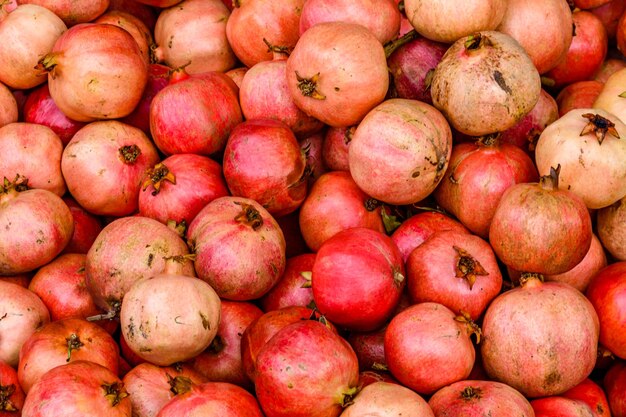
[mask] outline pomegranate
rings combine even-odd
[[[404,9],[407,17],[418,33],[431,40],[447,43],[452,43],[463,37],[479,31],[488,31],[495,30],[504,17],[508,2],[504,0],[471,1],[464,4],[463,12],[459,14],[458,5],[455,1],[437,0],[405,0]]]
[[[63,198],[71,213],[74,221],[74,230],[70,241],[61,253],[71,253],[86,254],[102,229],[102,223],[99,217],[89,213],[78,204],[73,198],[68,196]]]
[[[23,287],[24,288],[28,288],[31,278],[30,274],[17,274],[19,275],[4,276],[0,276],[0,280],[7,282],[16,284]]]
[[[540,175],[547,175],[552,167],[561,164],[560,182],[561,188],[566,189],[579,196],[589,208],[602,208],[615,203],[626,195],[626,183],[622,180],[626,175],[626,166],[620,162],[626,159],[626,142],[617,138],[626,134],[626,126],[614,115],[603,110],[597,109],[575,109],[560,118],[545,129],[540,136],[535,152],[536,164]]]
[[[468,135],[479,136],[502,131],[512,127],[534,108],[540,96],[541,84],[539,74],[523,48],[511,36],[495,31],[483,31],[458,39],[448,50],[435,69],[431,86],[431,93],[434,106],[443,112],[450,124],[457,130]]]
[[[626,261],[626,229],[624,226],[626,223],[626,197],[612,205],[605,208],[600,209],[597,214],[597,228],[600,239],[604,248],[616,259],[622,261]]]
[[[257,401],[254,396],[240,387],[229,383],[217,382],[208,382],[194,386],[187,392],[177,396],[170,400],[159,412],[155,417],[176,417],[184,415],[190,416],[195,415],[207,417],[264,417]]]
[[[287,61],[278,54],[274,59],[257,63],[246,72],[241,82],[239,96],[243,114],[247,120],[268,118],[278,120],[285,123],[297,137],[305,137],[322,129],[323,123],[305,113],[296,106],[288,87],[286,67]]]
[[[186,71],[190,74],[197,74],[212,71],[224,72],[235,66],[235,56],[228,42],[226,34],[230,13],[226,6],[219,0],[184,0],[174,7],[163,10],[159,15],[154,31],[154,38],[156,45],[151,47],[155,62],[163,62],[174,69],[186,65]]]
[[[366,193],[374,198],[387,203],[400,205],[416,203],[429,195],[440,182],[447,167],[451,153],[452,139],[450,127],[441,113],[434,107],[416,100],[400,99],[392,99],[384,102],[372,110],[358,126],[351,141],[349,151],[349,161],[350,173],[358,186]]]
[[[412,251],[406,262],[407,278],[407,288],[414,303],[433,302],[442,304],[457,313],[464,312],[473,320],[477,320],[482,314],[492,300],[499,294],[502,284],[502,278],[495,255],[489,244],[480,237],[463,232],[441,231],[435,233],[422,244]]]
[[[271,60],[273,55],[264,42],[289,50],[293,49],[299,38],[299,22],[305,0],[285,0],[277,2],[262,0],[233,0],[233,9],[226,25],[226,33],[228,41],[237,57],[243,64],[249,68],[262,61]]]
[[[41,75],[36,69],[37,63],[41,56],[49,54],[58,38],[68,29],[60,18],[47,7],[35,4],[23,4],[30,1],[21,1],[22,4],[0,21],[0,38],[5,39],[0,48],[0,60],[5,63],[0,67],[0,81],[10,87],[16,89],[29,89],[45,82],[47,77]]]
[[[543,283],[537,275],[525,274],[522,278],[522,285],[499,296],[490,304],[484,316],[482,325],[483,337],[481,350],[484,368],[490,377],[511,386],[530,398],[560,394],[577,385],[590,375],[596,361],[599,327],[598,316],[589,300],[577,290],[567,284],[555,282]]]
[[[405,271],[400,252],[391,239],[383,233],[366,228],[349,228],[336,234],[324,242],[317,253],[313,267],[311,284],[315,303],[320,312],[334,324],[351,330],[362,331],[370,331],[380,327],[390,318],[399,301],[400,295],[405,285]]]
[[[294,212],[276,219],[284,235],[286,243],[286,257],[291,257],[305,253],[310,252],[302,236],[299,223],[299,211],[294,211]]]
[[[241,339],[246,328],[254,321],[263,315],[262,311],[252,303],[223,300],[221,304],[221,309],[219,327],[215,337],[207,349],[191,360],[192,367],[206,377],[209,381],[230,383],[246,389],[252,389],[252,383],[245,373],[242,362],[241,345]]]
[[[313,251],[317,251],[324,242],[340,231],[355,227],[366,227],[381,232],[385,231],[381,215],[381,207],[377,204],[364,192],[357,185],[348,171],[332,171],[322,175],[313,185],[308,195],[302,205],[299,212],[299,222],[302,235],[308,247]]]
[[[602,387],[588,378],[582,382],[569,390],[561,394],[561,396],[567,398],[584,402],[590,407],[594,417],[610,416],[610,410],[607,397]]]
[[[622,97],[623,91],[623,83],[626,78],[626,68],[620,68],[610,75],[607,79],[604,85],[592,106],[595,109],[601,109],[618,117],[623,122],[626,117],[626,107],[624,97]]]
[[[30,123],[11,123],[0,128],[0,147],[2,151],[3,157],[0,161],[0,178],[14,178],[19,175],[27,177],[29,188],[45,189],[61,197],[66,191],[66,185],[61,170],[61,157],[63,150],[63,144],[58,136],[48,127]]]
[[[369,0],[307,0],[303,5],[299,21],[299,30],[300,36],[314,25],[324,22],[338,21],[359,24],[368,28],[382,45],[395,39],[399,34],[401,13],[393,0],[381,0],[377,1]]]
[[[10,366],[6,363],[0,360],[0,417],[20,417],[25,398],[25,394],[21,388],[17,376],[17,372]]]
[[[161,367],[148,363],[143,363],[131,369],[123,378],[123,383],[132,404],[133,415],[137,417],[153,417],[157,415],[161,408],[176,396],[186,393],[195,385],[201,384],[208,381],[205,377],[186,364],[180,364],[168,367]]]
[[[397,384],[382,382],[376,382],[363,388],[355,398],[353,403],[347,407],[341,415],[343,417],[358,417],[372,415],[383,417],[401,416],[406,415],[413,417],[436,417],[428,404],[421,396],[407,388]]]
[[[604,384],[613,417],[622,417],[626,416],[626,366],[624,363],[616,362],[605,375],[604,380]]]
[[[18,106],[15,97],[11,92],[8,87],[0,82],[0,127],[10,123],[18,122]]]
[[[313,300],[313,293],[311,287],[312,271],[316,255],[311,253],[304,253],[286,259],[286,263],[285,270],[279,282],[265,295],[259,300],[262,310],[266,312],[290,306],[308,306]]]
[[[350,332],[346,339],[350,344],[358,358],[360,371],[363,372],[375,370],[380,371],[388,371],[385,359],[384,344],[386,326],[381,328],[370,332]]]
[[[400,385],[397,380],[396,380],[389,374],[385,372],[373,371],[362,371],[359,375],[359,385],[362,389],[369,385],[374,383],[379,382],[391,383]]]
[[[545,73],[556,66],[566,55],[573,38],[573,23],[572,14],[567,0],[508,0],[505,14],[497,30],[514,38],[525,50],[540,74]]]
[[[21,386],[27,394],[33,386],[46,372],[55,367],[71,362],[81,360],[93,362],[105,367],[115,374],[118,374],[119,358],[119,348],[112,336],[99,326],[83,319],[69,318],[48,323],[36,330],[24,343],[20,349],[18,371],[18,377]]]
[[[57,39],[51,51],[40,59],[39,64],[44,71],[49,73],[49,84],[50,93],[56,104],[66,116],[77,121],[87,122],[97,119],[113,119],[125,116],[131,113],[139,102],[148,78],[148,65],[142,56],[139,47],[131,35],[125,30],[109,24],[83,23],[72,27]]]
[[[28,189],[26,177],[17,177],[13,183],[4,178],[4,183],[0,185],[0,275],[12,275],[32,271],[54,259],[65,247],[69,242],[73,232],[73,219],[69,209],[60,197],[49,191],[41,189]]]
[[[578,8],[583,9],[589,9],[601,6],[609,2],[611,0],[572,0],[573,4]]]
[[[552,396],[533,400],[531,403],[536,417],[572,416],[581,417],[592,417],[593,413],[590,407],[582,401],[556,396]]]
[[[613,263],[602,269],[597,273],[588,286],[585,294],[595,309],[600,321],[600,343],[616,356],[626,360],[626,335],[621,330],[626,322],[626,318],[624,300],[626,297],[626,262],[622,261]]]
[[[459,219],[462,224],[475,234],[483,238],[487,238],[489,234],[489,227],[501,197],[508,188],[516,184],[534,182],[538,180],[537,170],[531,158],[520,148],[514,145],[500,142],[497,136],[490,135],[481,138],[475,144],[467,143],[459,143],[453,147],[448,168],[443,179],[435,191],[434,196],[440,206]]]
[[[556,66],[544,74],[554,82],[554,88],[560,88],[565,85],[578,81],[589,80],[600,68],[607,55],[608,47],[608,38],[606,30],[600,19],[592,13],[588,11],[575,11],[572,15],[574,30],[572,41],[564,59],[559,62]]]
[[[141,2],[133,0],[110,0],[107,11],[117,10],[125,12],[137,17],[151,30],[153,30],[155,26],[157,18],[157,14],[155,9],[146,5]]]
[[[205,205],[217,198],[229,195],[229,191],[223,176],[221,164],[207,157],[194,154],[177,154],[166,158],[147,171],[138,200],[139,215],[152,218],[166,224],[171,220],[180,223],[190,224],[195,217]]]
[[[307,193],[307,173],[305,157],[293,133],[285,123],[270,119],[257,119],[243,122],[234,128],[229,137],[224,151],[223,166],[224,177],[232,195],[255,200],[273,216],[278,217],[295,211],[303,202]]]
[[[169,67],[158,64],[150,64],[148,68],[148,80],[141,99],[135,108],[131,113],[120,120],[125,123],[140,129],[147,135],[151,135],[150,128],[150,106],[155,95],[161,90],[167,86],[169,82],[167,77],[171,70]]]
[[[307,179],[308,184],[311,185],[323,174],[329,171],[328,167],[324,163],[322,155],[323,149],[324,135],[321,131],[303,138],[298,141],[300,147],[305,156],[306,164],[310,173]]]
[[[231,300],[244,301],[259,298],[269,291],[279,280],[284,270],[286,261],[284,236],[278,224],[268,211],[255,201],[247,198],[227,196],[215,199],[204,207],[191,223],[187,232],[187,238],[196,256],[194,264],[197,276],[208,282],[217,292],[220,297]],[[246,253],[245,258],[240,257],[242,253]]]
[[[131,403],[120,379],[108,369],[93,362],[81,360],[62,365],[52,369],[44,374],[32,387],[27,397],[23,408],[22,417],[37,417],[41,416],[56,417],[65,417],[75,415],[87,415],[95,417],[131,417]]]
[[[185,243],[174,230],[152,219],[139,216],[133,216],[116,219],[103,228],[87,254],[85,269],[86,285],[97,306],[108,312],[111,318],[116,316],[121,306],[122,299],[126,293],[135,282],[153,276],[162,272],[165,266],[165,258],[175,256],[188,254],[188,249]],[[190,260],[184,264],[184,275],[194,276],[193,266]]]
[[[156,164],[160,158],[153,144],[141,130],[118,121],[100,121],[88,124],[75,134],[63,151],[61,166],[69,191],[77,202],[90,213],[98,215],[120,216],[129,215],[137,210],[141,183],[146,169]]]
[[[562,89],[555,98],[558,105],[558,112],[560,118],[573,109],[578,109],[591,108],[601,92],[604,86],[604,84],[598,81],[592,80],[581,81],[573,82]]]
[[[356,393],[359,374],[358,362],[353,350],[347,342],[320,322],[308,320],[287,325],[266,343],[258,353],[255,384],[256,396],[266,417],[276,417],[289,416],[294,417],[314,415],[322,417],[337,417],[345,406],[349,404]]]
[[[75,121],[68,118],[58,107],[50,95],[47,83],[30,92],[24,106],[24,121],[28,123],[39,124],[49,127],[61,140],[63,146],[67,145],[71,139],[81,128],[85,126],[85,123]]]
[[[356,129],[356,125],[351,127],[339,128],[328,128],[325,133],[322,154],[322,158],[325,165],[330,171],[349,171],[348,151],[351,140]]]
[[[605,83],[612,74],[626,67],[626,61],[616,58],[607,58],[603,63],[599,71],[594,75],[593,80]],[[626,6],[626,2],[624,2],[625,7]],[[622,0],[616,0],[619,1],[624,1]]]
[[[242,87],[241,86],[241,83],[245,74],[248,70],[248,68],[246,67],[236,67],[226,72],[226,76],[227,74],[235,83],[238,88]]]
[[[140,52],[146,63],[150,63],[150,48],[153,43],[151,30],[147,26],[140,18],[126,12],[117,10],[108,11],[93,21],[94,23],[109,24],[123,28],[130,33],[137,44]]]
[[[553,275],[562,273],[570,270],[583,260],[590,247],[592,235],[592,227],[590,215],[582,199],[572,192],[560,185],[560,167],[550,169],[550,175],[541,176],[539,183],[522,183],[511,186],[503,194],[493,216],[489,232],[489,241],[499,259],[507,266],[519,271]]]
[[[39,297],[31,291],[19,285],[3,281],[0,281],[0,316],[2,319],[0,322],[0,330],[3,336],[0,340],[0,361],[5,363],[12,367],[17,368],[20,349],[25,341],[39,328],[50,321],[50,316],[46,307]]]
[[[327,22],[317,24],[303,34],[287,61],[287,80],[290,91],[296,105],[306,113],[333,127],[346,127],[358,123],[370,110],[383,101],[388,89],[389,79],[384,48],[371,32],[361,25],[342,22]]]
[[[150,6],[161,8],[168,8],[177,4],[181,2],[181,0],[136,0],[137,2]]]
[[[619,21],[621,16],[626,9],[626,2],[623,0],[609,0],[609,1],[600,6],[588,10],[599,18],[603,24],[605,28],[610,42],[616,39],[616,35]]]
[[[161,152],[167,155],[178,153],[194,153],[204,155],[210,155],[223,150],[231,130],[243,120],[238,100],[238,89],[230,77],[221,73],[211,72],[190,76],[180,70],[175,72],[168,85],[155,95],[150,106],[150,129],[154,142]]]
[[[468,377],[475,361],[475,351],[470,337],[475,331],[479,339],[478,327],[471,321],[461,318],[445,306],[437,303],[426,302],[412,305],[392,318],[386,330],[384,346],[386,362],[393,376],[405,386],[421,394],[430,395],[445,386]]]
[[[24,0],[17,0],[21,4],[36,4],[44,7],[50,10],[60,17],[67,26],[72,26],[80,23],[84,23],[92,21],[105,12],[109,5],[109,0]]]
[[[515,415],[522,417],[534,417],[534,412],[530,403],[520,392],[508,385],[496,381],[478,380],[467,380],[456,382],[437,391],[430,399],[428,403],[436,417],[450,417],[462,415],[469,417],[489,416],[494,417],[506,417]]]

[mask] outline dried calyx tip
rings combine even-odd
[[[589,133],[594,133],[597,139],[599,144],[601,145],[606,137],[607,133],[613,136],[618,139],[620,139],[620,137],[615,126],[615,123],[604,117],[598,114],[586,113],[581,116],[589,120],[589,121],[581,131],[580,136],[583,136]]]

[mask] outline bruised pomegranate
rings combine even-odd
[[[560,394],[577,385],[590,375],[596,361],[599,326],[598,317],[591,302],[580,292],[567,284],[554,282],[543,283],[537,275],[527,274],[522,276],[522,285],[497,297],[487,308],[482,324],[483,338],[481,349],[484,368],[491,378],[506,383],[530,398]]]

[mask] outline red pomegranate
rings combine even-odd
[[[63,198],[63,200],[69,208],[74,221],[74,231],[70,241],[61,253],[71,253],[86,254],[101,231],[103,226],[100,218],[88,212],[77,203],[73,198],[68,196]]]
[[[68,26],[72,26],[81,23],[89,22],[95,19],[103,13],[109,5],[109,0],[22,0],[18,2],[22,4],[36,4],[45,7],[53,12],[62,19]]]
[[[626,416],[626,364],[619,362],[613,365],[605,375],[604,380],[604,384],[613,417],[622,417]]]
[[[563,116],[573,109],[582,109],[591,108],[601,92],[604,86],[604,83],[594,80],[581,81],[573,82],[562,89],[555,98],[558,105],[558,113],[560,117]]]
[[[349,145],[352,139],[356,126],[350,126],[352,127],[336,128],[329,127],[326,131],[324,137],[322,156],[324,164],[332,171],[349,171],[348,153]]]
[[[263,311],[268,312],[290,306],[308,306],[313,300],[313,295],[311,287],[312,271],[316,255],[311,253],[303,253],[286,259],[286,263],[285,270],[279,282],[266,294],[259,301]]]
[[[148,79],[141,98],[135,109],[131,113],[120,120],[125,123],[140,129],[147,135],[151,135],[150,128],[150,106],[155,95],[169,84],[168,75],[172,70],[168,66],[157,64],[150,64],[148,68]]]
[[[17,372],[13,368],[3,361],[0,361],[0,417],[20,417],[25,398],[25,394],[21,388],[17,376]]]
[[[611,412],[609,406],[607,397],[602,387],[590,379],[588,378],[582,382],[569,390],[561,394],[562,397],[581,401],[585,403],[590,407],[594,417],[610,416]]]
[[[594,415],[592,410],[587,404],[582,401],[556,396],[547,397],[533,400],[531,402],[536,417],[554,417],[555,415],[570,416],[591,417]]]

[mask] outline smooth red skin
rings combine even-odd
[[[345,338],[354,350],[359,362],[359,368],[361,372],[371,371],[375,368],[374,365],[386,365],[384,349],[384,343],[386,327],[370,332],[352,332]]]
[[[258,401],[267,417],[303,417],[307,416],[326,417],[337,417],[341,412],[342,395],[357,386],[359,377],[358,362],[356,355],[347,342],[320,322],[307,320],[289,324],[281,330],[260,349],[257,359],[257,376],[255,380],[255,389]]]
[[[626,261],[626,227],[624,227],[626,219],[626,198],[625,198],[608,207],[600,209],[597,214],[596,223],[598,234],[603,246],[612,256],[615,260],[622,261]]]
[[[471,234],[448,231],[442,231],[434,234],[410,254],[406,262],[407,276],[407,287],[413,303],[432,302],[441,303],[456,313],[467,312],[474,321],[479,318],[493,299],[499,294],[502,286],[502,277],[495,255],[487,242],[479,237]],[[468,281],[463,278],[456,277],[457,267],[460,257],[454,246],[464,249],[484,268],[488,275],[476,275],[476,281],[471,289]]]
[[[374,371],[368,370],[370,371],[364,371],[360,372],[359,377],[359,387],[363,388],[368,385],[378,382],[382,382],[393,383],[399,384],[399,382],[389,374],[385,372],[380,372]]]
[[[247,120],[235,127],[229,137],[224,151],[223,166],[224,177],[232,195],[254,199],[276,217],[288,214],[296,210],[303,202],[307,194],[307,181],[301,181],[305,171],[306,161],[295,136],[289,127],[282,122],[270,119]]]
[[[553,275],[546,275],[545,278],[548,281],[555,281],[568,283],[583,293],[598,272],[607,265],[607,258],[601,243],[597,237],[593,234],[591,244],[589,250],[581,262],[572,269],[561,274]]]
[[[544,90],[542,89],[539,99],[533,109],[514,126],[502,132],[499,139],[502,144],[507,143],[515,145],[529,152],[530,139],[534,139],[534,136],[540,134],[545,128],[548,125],[554,121],[559,117],[558,106],[554,98]]]
[[[312,134],[322,129],[324,124],[318,120],[306,114],[296,106],[287,85],[286,66],[287,61],[285,57],[257,63],[246,72],[241,82],[239,96],[241,107],[244,117],[248,120],[266,118],[282,121],[290,128],[297,137],[301,138]]]
[[[468,378],[475,360],[474,347],[465,326],[455,320],[456,314],[443,305],[429,302],[413,305],[395,316],[390,322],[387,328],[384,345],[386,362],[392,375],[405,386],[421,394],[430,395],[446,385]]]
[[[140,216],[131,216],[117,219],[107,225],[98,236],[87,255],[85,267],[87,287],[97,306],[108,311],[113,308],[112,303],[121,302],[124,295],[136,281],[153,276],[163,271],[165,266],[164,257],[172,256],[185,255],[189,253],[187,246],[181,237],[172,229],[152,219]],[[193,265],[190,261],[184,264],[183,275],[194,276]]]
[[[429,86],[426,85],[426,77],[429,71],[434,70],[447,50],[449,45],[442,43],[433,41],[420,36],[418,38],[400,47],[389,56],[387,60],[393,82],[393,87],[398,97],[402,98],[419,100],[432,105],[432,99]]]
[[[204,375],[209,381],[220,382],[227,382],[249,390],[253,388],[251,381],[244,372],[241,351],[241,340],[244,332],[251,323],[263,315],[263,311],[253,304],[248,302],[241,302],[222,300],[221,305],[221,311],[220,322],[217,334],[211,345],[205,351],[194,358],[191,362],[195,370]]]
[[[496,417],[507,417],[515,415],[521,417],[534,417],[534,413],[530,403],[522,394],[510,386],[496,381],[478,380],[470,379],[454,383],[439,390],[430,398],[429,403],[436,417],[455,417],[461,415],[465,417],[481,417],[485,416]],[[469,386],[480,391],[479,397],[467,399],[460,394]]]
[[[146,135],[150,135],[150,108],[152,101],[156,94],[169,84],[168,78],[168,74],[171,69],[165,65],[157,64],[150,64],[148,68],[148,79],[141,98],[134,110],[128,115],[121,119],[121,121],[142,130]]]
[[[241,110],[238,100],[238,88],[231,78],[222,73],[213,72],[193,75],[186,80],[170,84],[156,94],[150,107],[150,130],[155,143],[162,152],[167,155],[179,153],[195,153],[207,156],[223,150],[229,135],[234,127],[243,121]]]
[[[354,227],[366,227],[384,234],[384,227],[379,206],[371,211],[367,210],[366,201],[371,198],[359,188],[347,171],[331,171],[319,177],[310,190],[300,209],[299,221],[302,235],[308,247],[314,252],[318,251],[324,242],[339,232]]]
[[[621,59],[613,58],[607,58],[603,63],[600,69],[595,75],[593,79],[600,82],[604,84],[612,74],[626,67],[626,61]],[[626,5],[626,1],[624,4]]]
[[[481,350],[484,368],[490,377],[512,386],[529,398],[558,395],[577,385],[590,375],[596,363],[599,325],[597,315],[592,305],[582,293],[567,284],[555,282],[542,282],[537,279],[530,279],[524,285],[505,292],[492,301],[483,317],[482,326]]]
[[[326,130],[322,153],[322,159],[330,171],[349,171],[348,153],[349,145],[356,126],[351,127],[337,128],[330,127]]]
[[[68,27],[80,23],[84,23],[92,21],[102,14],[109,7],[109,0],[82,0],[78,1],[74,0],[18,0],[18,4],[36,4],[47,8],[52,11],[63,20]]]
[[[608,36],[605,28],[601,20],[592,13],[587,11],[577,11],[572,14],[573,21],[575,26],[575,33],[565,58],[544,75],[555,81],[555,88],[560,88],[573,82],[587,80],[591,79],[595,73],[599,70],[606,57],[608,49]]]
[[[110,0],[107,11],[114,10],[118,10],[132,14],[142,20],[151,31],[154,30],[157,18],[157,15],[154,9],[134,0]]]
[[[165,224],[170,220],[180,223],[184,220],[187,224],[191,223],[197,214],[210,202],[217,198],[230,195],[222,171],[222,166],[217,162],[205,156],[193,154],[174,154],[161,161],[175,177],[175,183],[165,180],[161,181],[158,193],[151,182],[140,190],[138,201],[139,214],[159,221]]]
[[[616,36],[619,19],[626,9],[626,2],[623,0],[611,0],[602,5],[588,10],[598,17],[602,22],[606,29],[609,42],[613,42]]]
[[[290,324],[296,322],[310,319],[314,313],[310,308],[298,306],[292,306],[268,312],[251,323],[249,325],[244,332],[241,341],[241,352],[244,371],[249,378],[254,382],[257,374],[257,359],[259,352],[266,343],[280,330]]]
[[[0,417],[20,417],[25,398],[25,394],[19,383],[16,370],[14,369],[6,363],[0,360],[0,390],[13,386],[15,391],[6,399],[10,405],[18,410],[17,412],[13,411],[6,411],[2,405],[0,405]]]
[[[363,227],[357,227],[341,231],[323,243],[318,252],[313,266],[312,285],[314,301],[320,312],[336,325],[354,331],[372,331],[383,325],[391,316],[398,303],[407,279],[403,261],[398,248],[386,234]]]
[[[450,230],[459,233],[469,233],[466,227],[456,220],[443,213],[434,211],[425,211],[416,214],[403,221],[401,225],[392,233],[391,238],[400,250],[404,263],[408,260],[410,253],[416,248],[425,242],[434,232]]]
[[[592,227],[590,215],[582,199],[570,191],[558,189],[554,190],[545,189],[537,183],[520,183],[510,187],[503,194],[493,217],[489,232],[489,240],[496,254],[504,264],[517,270],[551,275],[565,272],[573,268],[583,259],[589,248],[592,236]]]
[[[103,227],[102,222],[100,218],[88,212],[84,209],[70,196],[65,196],[63,200],[69,208],[74,221],[74,231],[70,241],[61,253],[75,253],[86,254],[102,229]]]
[[[264,417],[257,401],[254,396],[240,387],[232,384],[220,382],[209,382],[195,386],[187,393],[176,396],[166,404],[155,417],[168,417],[189,416],[194,415],[208,417]]]
[[[121,384],[121,380],[110,370],[98,364],[87,361],[73,361],[73,362],[59,366],[47,372],[33,385],[25,402],[22,417],[81,417],[87,415],[95,417],[131,417],[131,403],[128,397],[119,400],[118,404],[114,406],[106,397],[102,385],[116,383]]]
[[[172,398],[183,393],[175,394],[170,383],[170,378],[182,377],[190,380],[192,384],[197,385],[208,382],[207,378],[195,370],[188,364],[180,364],[180,366],[161,367],[148,363],[142,363],[129,370],[123,378],[124,387],[128,391],[133,410],[133,415],[137,417],[154,417]]]
[[[488,238],[492,219],[502,196],[507,189],[516,184],[535,182],[539,179],[538,173],[532,159],[519,147],[505,143],[493,146],[486,146],[478,144],[460,143],[453,147],[447,171],[433,194],[438,204],[460,220],[462,224],[475,234],[483,238]]]
[[[593,104],[603,88],[604,84],[601,82],[594,80],[586,80],[582,81],[573,82],[562,89],[556,97],[556,101],[558,105],[558,110],[559,116],[562,116],[570,111],[570,110],[584,108],[592,108]]]
[[[305,242],[300,229],[299,218],[299,211],[297,210],[289,214],[278,218],[276,220],[283,232],[286,242],[286,257],[288,258],[310,252],[310,251]]]
[[[247,301],[262,297],[279,281],[285,267],[286,257],[286,245],[282,231],[270,213],[254,200],[229,196],[216,199],[206,205],[189,226],[187,233],[188,242],[192,242],[195,249],[196,258],[194,264],[198,277],[206,281],[214,288],[221,298],[237,301]],[[251,205],[259,214],[263,224],[255,230],[249,225],[235,219],[242,214],[242,204]],[[243,258],[242,253],[247,254]]]
[[[74,318],[84,319],[104,312],[96,306],[86,286],[85,271],[85,264],[86,254],[62,254],[48,264],[40,268],[31,279],[28,289],[32,291],[39,296],[48,309],[52,321]],[[108,332],[112,334],[117,329],[117,321],[97,321],[97,323]]]
[[[64,150],[61,162],[62,171],[69,191],[76,201],[86,210],[95,215],[122,216],[130,215],[137,210],[141,182],[146,170],[156,164],[160,158],[157,150],[149,139],[141,130],[117,121],[102,121],[89,124],[76,133]],[[125,161],[119,152],[123,147],[133,145],[137,146],[141,152],[134,161]]]
[[[14,275],[32,271],[54,259],[65,247],[70,241],[73,231],[73,220],[70,211],[61,198],[49,191],[41,189],[32,189],[18,193],[0,194],[0,275]]]
[[[605,416],[610,417],[611,414],[607,397],[602,387],[591,380],[588,378],[576,386],[565,392],[560,396],[567,398],[584,402],[590,407],[594,417],[600,417]]]
[[[573,0],[574,5],[579,8],[582,9],[589,9],[601,6],[609,2],[611,0]]]
[[[0,281],[3,281],[15,284],[20,286],[24,288],[28,288],[31,278],[30,274],[19,274],[21,275],[7,276],[0,276]]]
[[[623,362],[617,362],[611,367],[605,375],[603,382],[613,417],[622,417],[626,416],[626,364]]]
[[[599,340],[601,344],[615,355],[626,360],[626,334],[623,330],[626,325],[626,261],[622,261],[613,263],[602,269],[595,275],[588,287],[585,294],[593,305],[598,315],[600,322],[600,336]]]
[[[279,282],[265,295],[258,301],[264,312],[278,310],[284,307],[295,306],[307,307],[313,300],[313,293],[311,287],[305,288],[305,284],[310,285],[310,281],[305,278],[301,273],[312,273],[316,255],[311,253],[305,253],[287,258],[285,270]]]
[[[61,155],[63,151],[63,144],[57,135],[48,127],[30,123],[11,123],[0,128],[0,147],[2,151],[3,157],[0,161],[0,178],[6,178],[12,181],[19,175],[26,177],[30,188],[46,189],[61,197],[67,190],[65,181],[61,172]]]
[[[112,336],[97,324],[89,322],[84,319],[70,318],[51,322],[36,330],[23,344],[19,356],[18,377],[23,390],[28,394],[33,385],[49,370],[57,366],[80,360],[90,361],[102,365],[117,375],[119,366],[119,348]],[[68,355],[68,339],[73,334],[77,335],[83,344],[80,348],[74,349]]]
[[[248,0],[240,3],[239,7],[234,7],[228,20],[226,30],[228,41],[239,60],[250,69],[259,62],[271,60],[274,56],[263,41],[264,37],[271,45],[285,47],[293,49],[299,38],[299,23],[301,11],[305,2],[304,0],[292,0],[277,2],[269,2],[261,0]]]
[[[59,137],[63,145],[67,145],[76,132],[86,125],[85,123],[72,120],[67,117],[58,107],[50,95],[47,83],[30,92],[27,97],[24,107],[24,121],[28,123],[34,123],[46,126],[53,130]]]
[[[593,417],[593,412],[587,404],[581,401],[557,396],[552,396],[531,401],[531,404],[535,413],[535,417]]]
[[[399,32],[400,26],[401,14],[394,0],[373,1],[369,0],[309,0],[304,3],[299,22],[299,31],[300,35],[316,24],[324,22],[341,21],[359,24],[369,29],[383,45],[396,38]]]

